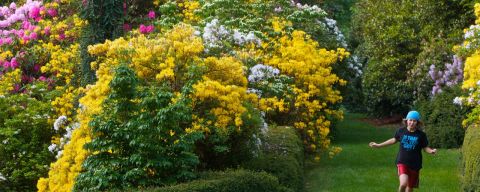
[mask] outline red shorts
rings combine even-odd
[[[407,186],[410,188],[418,188],[419,184],[419,171],[418,171],[408,168],[408,166],[403,164],[397,164],[398,171],[398,175],[404,174],[408,175],[408,182]]]

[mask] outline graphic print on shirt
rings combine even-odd
[[[420,137],[405,135],[403,135],[401,142],[402,145],[405,150],[409,151],[415,149],[415,148],[418,143],[418,138]]]

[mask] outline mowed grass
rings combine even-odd
[[[373,149],[368,146],[369,141],[374,141],[379,143],[393,137],[397,126],[375,127],[359,120],[364,116],[357,114],[346,114],[344,121],[337,124],[336,137],[334,145],[342,147],[343,151],[332,159],[326,157],[321,159],[319,163],[313,164],[308,162],[305,181],[306,183],[306,191],[311,192],[342,192],[375,191],[379,192],[396,191],[398,187],[398,179],[395,161],[396,155],[398,151],[398,143],[389,147]],[[439,192],[460,191],[460,176],[459,172],[460,156],[460,151],[457,149],[439,149],[436,156],[429,155],[423,152],[423,168],[420,173],[420,188],[414,191],[425,192]]]

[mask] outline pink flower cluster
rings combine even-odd
[[[152,25],[144,26],[146,25],[141,24],[139,28],[140,33],[145,34],[146,34],[150,33],[154,31],[154,26]]]
[[[42,34],[49,36],[50,34],[50,27],[42,27],[38,25],[39,21],[48,17],[54,18],[58,16],[57,10],[53,8],[47,8],[42,5],[42,1],[36,0],[27,0],[26,3],[21,6],[17,6],[16,3],[12,3],[8,6],[4,6],[0,7],[0,47],[14,45],[16,42],[25,44],[42,38]],[[0,50],[11,50],[14,56],[0,60],[0,77],[7,71],[20,68],[23,70],[21,78],[22,83],[14,85],[14,94],[22,89],[22,85],[30,83],[36,80],[43,81],[51,84],[53,83],[53,79],[43,76],[40,71],[42,64],[38,63],[31,65],[27,64],[32,62],[30,56],[24,51],[17,50],[18,45],[13,47],[5,47]]]
[[[39,38],[39,34],[37,32],[39,27],[31,23],[40,21],[42,18],[41,12],[46,12],[49,16],[54,17],[58,16],[57,10],[52,8],[47,10],[43,5],[41,1],[36,1],[28,0],[25,4],[18,8],[15,3],[11,3],[10,6],[6,6],[0,7],[0,46],[5,45],[12,45],[15,39],[23,40],[24,44],[31,40],[35,40]],[[44,28],[44,33],[48,35],[50,29]],[[15,28],[19,25],[19,29]]]
[[[153,19],[155,18],[155,13],[152,9],[150,12],[149,10],[148,17],[148,18]]]
[[[9,61],[0,61],[0,66],[3,66],[4,69],[12,68],[13,69],[17,68],[19,65],[16,58],[15,57],[13,58]]]
[[[145,34],[147,34],[153,32],[155,28],[154,25],[147,25],[141,24],[139,28],[140,33]],[[152,10],[148,13],[147,17],[152,20],[155,19],[156,16],[154,11]]]

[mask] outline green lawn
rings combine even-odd
[[[306,179],[306,191],[313,192],[341,192],[376,191],[381,192],[392,191],[396,191],[398,184],[398,180],[395,159],[398,148],[398,144],[384,148],[377,149],[373,149],[368,146],[369,141],[381,142],[394,136],[395,127],[374,127],[357,119],[364,117],[358,114],[346,114],[344,121],[337,125],[336,139],[334,144],[343,148],[342,152],[332,159],[324,158],[317,164],[310,164],[307,166]],[[460,153],[458,149],[450,150],[440,148],[435,156],[424,153],[423,168],[420,173],[420,188],[414,191],[433,192],[437,192],[460,191],[459,165],[460,161]]]

